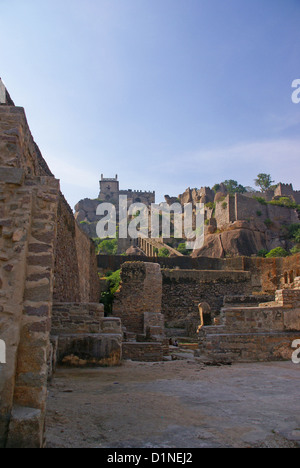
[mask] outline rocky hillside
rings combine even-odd
[[[208,187],[198,189],[188,189],[176,199],[183,205],[187,203],[205,203],[205,242],[202,248],[192,253],[193,257],[202,256],[221,258],[236,256],[249,256],[256,255],[263,251],[268,252],[279,247],[288,251],[295,246],[295,240],[289,235],[291,226],[298,224],[300,211],[299,200],[299,192],[293,190],[291,185],[278,184],[276,188],[263,192],[257,192],[229,193],[225,185],[220,183],[215,191]],[[176,198],[165,196],[167,203],[171,204]]]

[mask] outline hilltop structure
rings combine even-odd
[[[97,223],[101,218],[95,213],[99,204],[105,202],[114,204],[116,208],[117,216],[119,212],[119,196],[127,196],[127,205],[129,206],[134,203],[142,203],[150,208],[152,203],[155,203],[155,191],[150,191],[134,190],[130,189],[126,190],[120,190],[119,185],[118,175],[113,178],[106,178],[101,174],[99,197],[95,199],[90,199],[86,198],[78,202],[75,207],[75,219],[81,224],[81,228],[92,238],[97,238],[96,227]],[[122,240],[120,243],[120,253],[124,251],[132,246],[132,242],[122,242],[126,240]]]
[[[115,178],[104,178],[103,174],[101,174],[99,200],[113,203],[118,204],[120,195],[127,196],[129,205],[135,203],[142,203],[150,207],[152,203],[155,203],[155,192],[129,189],[127,190],[120,190],[119,187],[118,175],[115,176]]]

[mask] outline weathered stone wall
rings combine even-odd
[[[0,106],[0,241],[1,245],[0,272],[0,335],[6,344],[7,363],[0,365],[0,445],[9,447],[18,446],[42,446],[47,382],[47,356],[49,349],[49,336],[53,288],[54,262],[59,184],[49,170],[32,138],[23,109],[11,106]]]
[[[223,305],[224,296],[229,294],[234,295],[241,295],[250,293],[252,290],[251,273],[242,271],[204,271],[182,270],[162,270],[163,280],[163,289],[162,312],[169,327],[185,327],[187,319],[187,317],[199,319],[198,304],[202,302],[206,302],[210,304],[213,316],[218,315]]]
[[[54,264],[54,249],[56,234],[56,223],[59,188],[58,181],[51,177],[36,177],[28,176],[17,184],[0,182],[1,201],[0,210],[3,217],[1,222],[0,287],[0,335],[6,344],[7,363],[0,366],[0,446],[41,446],[43,442],[43,434],[47,381],[47,356],[49,349],[49,338],[53,288]],[[27,414],[28,431],[24,422],[20,433],[22,410],[18,408],[29,408],[28,413],[34,417],[35,432],[28,429],[33,423]],[[11,169],[11,176],[14,172],[20,169]]]
[[[162,294],[162,278],[159,264],[139,262],[129,262],[122,265],[121,274],[121,287],[116,296],[113,306],[113,315],[121,318],[122,323],[130,332],[143,334],[145,332],[144,313],[150,313],[157,314],[159,321],[158,325],[160,325],[161,302]],[[151,323],[153,325],[153,316]]]
[[[250,331],[254,332],[273,331],[282,331],[286,330],[285,318],[289,313],[289,311],[282,311],[281,307],[276,307],[275,304],[273,308],[263,309],[261,307],[237,308],[224,308],[222,311],[222,319],[226,324],[226,328],[232,332],[246,333]]]
[[[233,220],[232,217],[235,216],[234,210],[232,210],[232,201],[231,197],[228,195],[224,197],[224,201],[223,199],[216,201],[215,216],[215,218],[217,222],[218,227],[221,226],[225,226],[231,222]]]
[[[133,343],[127,342],[129,343],[123,343],[123,359],[128,360],[148,362],[155,362],[162,361],[164,356],[163,349],[160,343],[151,342],[145,343]]]
[[[235,200],[236,220],[241,220],[254,219],[264,221],[268,219],[281,224],[287,224],[287,225],[299,222],[298,216],[295,210],[288,208],[269,204],[265,205],[261,204],[257,200],[248,198],[241,194],[235,194]],[[261,215],[256,214],[261,212]]]
[[[245,261],[243,257],[238,257],[225,259],[205,257],[198,257],[194,258],[187,256],[180,256],[176,257],[143,257],[142,261],[148,263],[156,263],[160,265],[162,269],[166,268],[166,269],[203,270],[217,270],[221,271],[225,270],[244,270]],[[100,255],[97,257],[98,263],[98,268],[104,270],[117,271],[125,262],[140,262],[142,257],[133,255],[128,256],[118,255],[114,256],[108,255]]]
[[[52,335],[58,335],[63,333],[67,334],[88,333],[100,333],[100,323],[102,318],[104,318],[104,305],[97,303],[54,303],[52,310],[52,326],[51,331]]]
[[[275,190],[275,194],[274,192],[275,197],[289,197],[293,200],[298,204],[300,204],[300,191],[295,191],[293,188],[292,184],[284,184],[280,183]]]
[[[54,368],[56,362],[76,367],[87,366],[119,365],[122,358],[122,336],[121,323],[119,318],[104,318],[104,305],[96,303],[90,303],[86,304],[82,303],[55,303],[53,306],[52,319],[52,327],[51,332],[52,340],[55,344],[51,358],[52,358]]]
[[[127,196],[129,204],[136,203],[142,203],[146,205],[147,206],[151,206],[152,203],[155,203],[155,192],[151,192],[128,190],[119,190],[119,195]]]
[[[53,176],[33,139],[29,129],[25,114],[24,109],[20,107],[8,106],[0,106],[0,167],[7,167],[22,168],[26,175],[45,176]]]
[[[100,298],[99,282],[97,272],[97,261],[95,253],[95,247],[86,234],[83,233],[75,221],[73,214],[62,194],[60,194],[58,209],[58,228],[56,248],[55,269],[55,279],[54,298],[55,302],[98,302]]]
[[[231,362],[238,361],[242,362],[261,361],[275,361],[290,360],[293,352],[292,345],[293,341],[300,338],[300,332],[288,333],[277,332],[267,333],[247,333],[225,334],[223,327],[220,327],[220,334],[207,334],[205,340],[201,342],[199,351],[200,357],[205,351],[205,355],[218,362]]]
[[[72,296],[72,300],[99,301],[97,267],[92,244],[76,225],[71,211],[59,190],[59,181],[54,178],[32,137],[27,122],[24,109],[13,106],[12,100],[7,100],[7,105],[0,105],[0,339],[5,342],[7,362],[0,364],[0,447],[42,447],[44,443],[43,437],[46,399],[47,393],[48,359],[51,349],[49,336],[50,334],[54,281],[56,281],[56,296],[58,300]]]
[[[292,283],[294,278],[300,274],[300,253],[292,256],[284,258],[249,258],[245,257],[243,258],[244,264],[244,269],[251,272],[253,285],[256,291],[274,292],[285,284]]]

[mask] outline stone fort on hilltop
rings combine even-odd
[[[118,175],[113,178],[105,178],[101,173],[100,188],[100,192],[97,199],[84,198],[78,202],[75,207],[75,217],[78,223],[79,223],[86,234],[93,238],[97,237],[96,230],[96,225],[100,218],[100,217],[95,214],[99,203],[104,202],[115,204],[118,215],[119,209],[119,196],[127,196],[127,203],[128,207],[134,203],[142,203],[149,207],[155,202],[155,191],[150,191],[134,190],[130,189],[126,190],[120,190],[119,185]]]
[[[115,178],[104,178],[103,174],[101,174],[100,187],[99,200],[109,202],[114,202],[117,204],[120,196],[127,196],[129,204],[136,203],[143,203],[147,206],[151,206],[151,203],[155,203],[155,192],[129,189],[127,190],[120,190],[119,187],[118,175],[115,176]]]

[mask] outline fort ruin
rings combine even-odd
[[[75,219],[72,211],[61,192],[59,183],[48,167],[31,135],[24,109],[15,106],[6,90],[1,83],[0,104],[0,343],[4,341],[6,348],[6,363],[0,363],[0,447],[45,447],[45,418],[48,380],[52,377],[57,365],[78,367],[120,365],[123,359],[154,362],[169,358],[169,338],[181,332],[198,343],[199,358],[223,361],[287,360],[291,358],[294,338],[300,338],[299,299],[300,254],[284,258],[265,259],[240,256],[232,258],[202,256],[158,258],[148,246],[148,256],[144,258],[131,256],[96,256],[94,244]],[[100,299],[99,271],[117,270],[121,267],[121,284],[114,301],[112,316],[106,318]],[[120,192],[117,177],[111,180],[102,178],[100,185],[100,195],[103,199],[113,201]],[[153,200],[154,193],[126,192],[134,201]],[[236,213],[245,202],[237,196],[234,203],[229,199],[228,213]],[[198,304],[208,303],[210,311],[201,323]],[[251,202],[244,207],[251,217],[256,208]],[[282,216],[294,221],[293,214],[284,210]],[[202,322],[202,327],[197,338],[197,329]]]

